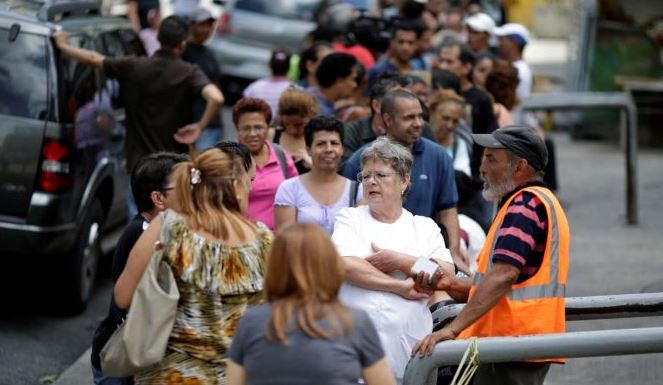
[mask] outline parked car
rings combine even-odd
[[[61,28],[69,32],[71,45],[94,49],[108,56],[145,53],[142,44],[125,19],[98,16],[97,2],[61,2],[42,5],[34,1],[15,1],[0,7],[0,188],[0,255],[4,258],[28,258],[30,262],[48,269],[59,298],[63,300],[61,309],[82,310],[88,302],[101,256],[101,241],[107,229],[126,222],[126,196],[128,180],[125,170],[123,111],[118,83],[104,77],[102,72],[75,62],[59,54],[51,38],[52,31]]]
[[[209,44],[220,64],[223,75],[223,92],[229,95],[239,95],[247,84],[254,80],[270,75],[268,63],[272,49],[276,46],[288,48],[293,52],[298,52],[301,48],[304,36],[316,27],[315,16],[328,1],[322,0],[230,0],[218,22],[216,34]]]

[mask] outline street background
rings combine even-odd
[[[567,297],[663,291],[663,201],[663,149],[640,148],[638,158],[639,226],[627,226],[625,216],[625,162],[623,150],[615,143],[571,140],[569,133],[558,131],[552,134],[556,145],[559,186],[558,195],[567,213],[571,230],[571,263]],[[107,269],[99,281],[87,311],[75,317],[58,315],[54,299],[48,296],[49,288],[39,284],[41,278],[32,272],[40,261],[12,261],[12,256],[3,256],[3,278],[0,282],[0,300],[3,305],[0,310],[0,385],[29,385],[49,383],[80,385],[91,383],[88,350],[94,330],[106,313],[112,288]],[[566,365],[553,367],[546,381],[547,385],[576,384],[622,385],[627,384],[661,384],[663,377],[663,354],[574,359],[569,359]],[[535,74],[553,80],[544,84],[547,90],[561,90],[567,56],[564,39],[538,39],[525,50],[525,59],[531,63]],[[616,320],[576,321],[567,323],[569,331],[658,326],[663,325],[663,316]],[[231,137],[235,137],[227,107],[224,112],[225,127]]]
[[[663,291],[663,217],[663,171],[663,151],[654,149],[641,149],[639,153],[639,176],[640,224],[636,226],[625,226],[625,164],[623,152],[617,144],[571,140],[567,133],[555,133],[560,188],[559,196],[566,210],[571,228],[572,240],[568,296],[582,296]],[[51,316],[39,308],[43,303],[32,295],[17,313],[0,315],[0,385],[27,385],[38,384],[40,379],[49,375],[63,375],[58,384],[77,384],[89,383],[89,361],[86,353],[95,327],[105,313],[111,288],[106,276],[98,286],[93,301],[85,314],[72,318]],[[563,366],[553,366],[545,384],[594,384],[611,385],[660,383],[663,373],[663,354],[571,359]],[[651,317],[619,320],[577,321],[567,323],[569,330],[597,330],[630,327],[661,326],[663,317]],[[22,296],[19,286],[3,290],[3,296]]]

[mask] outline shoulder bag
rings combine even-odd
[[[161,249],[155,251],[151,257],[147,267],[134,293],[128,314],[124,322],[113,334],[100,353],[100,358],[102,371],[106,376],[121,377],[129,377],[163,359],[175,319],[179,294],[174,276],[170,266],[163,259],[165,252]],[[160,239],[163,246],[169,233],[170,224],[166,213],[163,217],[163,224]]]

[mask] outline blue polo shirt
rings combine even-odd
[[[457,206],[458,196],[452,159],[441,146],[425,138],[420,138],[413,146],[412,152],[414,160],[411,175],[411,186],[403,207],[415,215],[427,216],[437,222],[437,212]],[[355,181],[357,174],[361,171],[360,162],[361,155],[369,143],[357,149],[347,161],[343,170],[343,176]]]

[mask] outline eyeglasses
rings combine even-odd
[[[398,174],[395,172],[389,172],[361,173],[362,172],[358,173],[356,177],[358,182],[362,183],[366,181],[371,178],[374,178],[376,182],[380,183],[384,181],[387,177]]]

